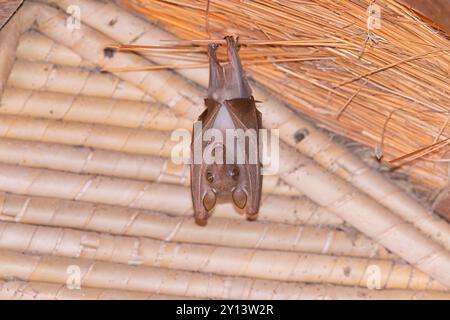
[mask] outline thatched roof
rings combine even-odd
[[[208,30],[205,29],[205,0],[189,2],[129,0],[120,2],[125,6],[132,9],[182,38],[193,39],[222,38],[226,33],[237,34],[243,39],[263,39],[267,45],[261,46],[250,45],[242,50],[244,56],[265,58],[276,63],[248,65],[248,69],[253,78],[290,105],[311,116],[329,129],[371,147],[386,163],[403,155],[445,139],[448,135],[448,85],[450,50],[447,38],[430,27],[411,11],[392,0],[388,1],[292,1],[268,2],[210,1],[208,20]],[[447,162],[443,162],[447,148],[441,145],[438,150],[409,163],[396,162],[391,165],[402,165],[400,169],[420,184],[435,188],[443,188],[448,182]],[[379,26],[368,29],[367,10],[371,5],[380,11]],[[184,54],[177,54],[181,62]]]
[[[232,10],[237,1],[210,2],[209,31],[213,39],[225,32],[241,34],[243,43],[250,43],[240,54],[253,80],[254,95],[262,104],[264,126],[279,129],[281,158],[279,174],[265,178],[259,220],[250,222],[237,215],[229,204],[218,206],[206,227],[198,227],[193,220],[187,168],[172,162],[170,132],[176,128],[189,129],[202,110],[208,69],[173,66],[173,62],[204,64],[204,45],[194,46],[200,54],[179,52],[180,37],[187,39],[191,51],[191,38],[205,38],[203,0],[193,5],[147,0],[145,9],[139,10],[151,23],[111,2],[86,0],[28,2],[0,34],[0,73],[1,106],[0,111],[0,298],[161,298],[308,299],[449,298],[450,225],[429,212],[426,206],[311,123],[298,110],[356,141],[372,145],[388,112],[407,103],[413,110],[444,105],[446,95],[442,63],[447,62],[446,39],[415,19],[409,11],[391,1],[377,1],[386,13],[386,33],[376,34],[378,43],[367,42],[360,60],[357,55],[365,38],[362,16],[366,9],[366,1],[347,1],[348,8],[336,8],[331,1],[287,3],[273,2],[269,8],[258,1],[242,2],[242,10]],[[420,118],[393,118],[389,125],[399,138],[424,128],[423,138],[409,145],[386,130],[384,156],[393,157],[416,144],[428,143],[436,129],[429,126],[443,120],[443,113],[433,113]],[[179,49],[133,53],[105,51],[105,46],[116,44],[160,44],[161,39],[174,41]],[[66,8],[75,4],[82,10],[81,25],[68,29]],[[100,69],[150,66],[153,71],[100,73]],[[427,185],[445,184],[439,169],[421,178]],[[411,166],[416,178],[427,168],[424,163]],[[390,31],[410,35],[409,41],[396,39]],[[277,6],[284,6],[285,14],[278,22]],[[422,90],[426,106],[418,102],[417,90]],[[401,59],[395,67],[372,72]],[[428,53],[429,42],[440,48]],[[281,24],[293,33],[274,28]],[[417,37],[423,42],[412,47]]]

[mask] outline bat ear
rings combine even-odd
[[[207,212],[213,209],[216,203],[216,197],[215,193],[211,190],[210,190],[204,195],[203,200],[203,205]]]
[[[243,209],[245,206],[247,202],[247,196],[245,192],[242,188],[236,188],[232,193],[232,198],[234,203],[239,209]]]

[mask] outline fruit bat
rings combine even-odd
[[[202,150],[210,150],[216,161],[206,161],[202,155],[200,161],[193,161],[191,165],[191,191],[195,218],[198,225],[205,225],[215,205],[222,202],[232,202],[238,213],[243,214],[250,220],[256,219],[260,204],[262,184],[261,165],[259,159],[260,150],[259,141],[259,130],[262,126],[262,119],[261,114],[257,109],[251,90],[244,73],[238,53],[238,41],[230,36],[226,37],[228,64],[221,65],[216,54],[219,44],[212,44],[208,45],[209,67],[209,85],[205,102],[206,108],[197,120],[203,125],[201,129],[196,132],[194,124],[191,146],[191,159],[194,158],[195,144],[200,145]],[[225,131],[250,132],[249,139],[245,138],[241,161],[238,160],[239,149],[238,143],[230,144],[230,138]],[[212,129],[222,134],[224,140],[204,139],[204,135],[208,129]]]

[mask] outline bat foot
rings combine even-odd
[[[252,206],[246,208],[246,213],[245,213],[247,221],[255,221],[257,219],[259,210],[257,209],[259,208],[252,208]]]
[[[259,213],[246,213],[246,219],[249,221],[253,221],[257,220],[258,214]]]
[[[207,225],[208,219],[195,218],[195,223],[199,226],[203,227]]]
[[[239,51],[240,47],[241,49],[241,44],[239,40],[240,39],[237,35],[235,39],[233,36],[225,36],[224,39],[226,40],[228,48],[233,48],[237,50],[235,51]]]
[[[236,41],[233,36],[225,36],[224,39],[226,40],[227,46],[230,50],[231,48],[235,49],[239,49],[238,38],[237,36]]]
[[[212,59],[217,60],[217,56],[216,52],[220,44],[215,43],[211,43],[209,44],[208,45],[208,56]]]
[[[208,218],[209,220],[210,214],[208,212],[204,211],[205,212],[195,213],[195,221],[197,225],[202,226],[206,226],[207,224]]]

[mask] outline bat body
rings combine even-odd
[[[232,37],[226,37],[229,64],[222,66],[219,62],[216,55],[217,44],[209,44],[208,51],[210,66],[210,75],[208,93],[205,103],[206,108],[199,118],[203,128],[198,133],[194,130],[191,147],[192,159],[194,155],[194,144],[201,145],[202,150],[208,150],[215,156],[215,160],[222,159],[222,161],[207,162],[202,155],[201,162],[192,162],[191,167],[191,190],[195,217],[198,224],[202,225],[206,224],[212,210],[217,203],[224,202],[232,202],[239,213],[245,213],[246,217],[251,220],[255,219],[259,209],[262,185],[261,165],[259,159],[259,143],[258,132],[261,127],[261,114],[256,108],[255,101],[245,76],[238,53],[238,45]],[[244,132],[249,133],[243,147],[243,159],[238,160],[238,143],[232,144],[227,133]],[[208,130],[221,134],[224,140],[204,139]]]
[[[450,222],[450,187],[448,187],[440,193],[440,194],[435,201],[434,205],[433,206],[434,212],[436,213],[449,222]]]

